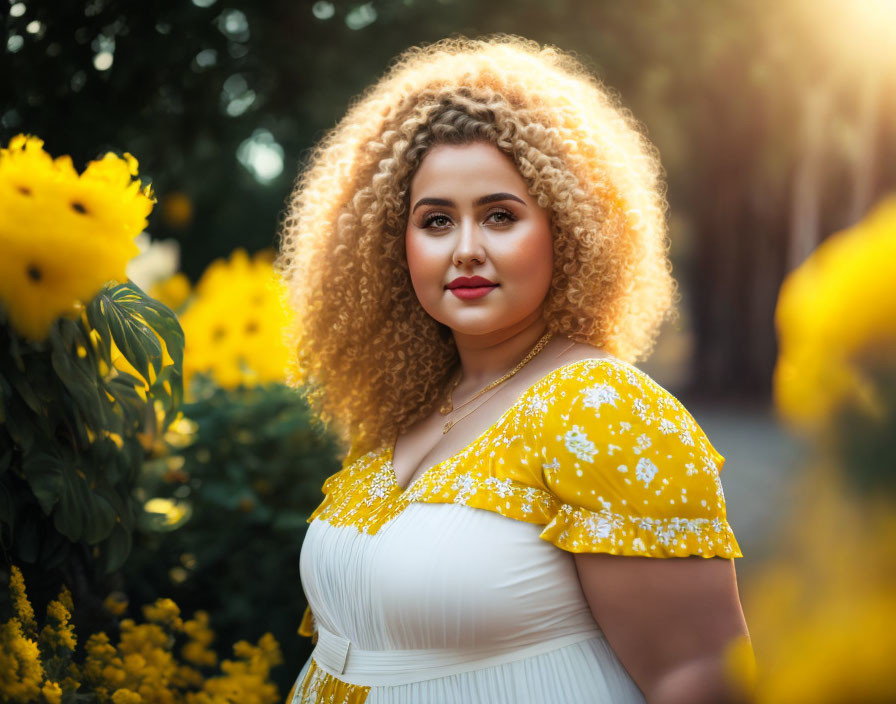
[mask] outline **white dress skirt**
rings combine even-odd
[[[503,704],[642,703],[643,695],[623,667],[593,617],[579,583],[573,555],[538,537],[544,527],[461,504],[413,502],[374,534],[360,532],[353,525],[335,526],[316,517],[309,525],[300,555],[301,583],[314,617],[317,645],[298,675],[291,704],[307,704],[321,702],[320,678],[369,687],[363,700],[367,704]]]

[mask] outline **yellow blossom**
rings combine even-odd
[[[110,280],[126,281],[125,265],[139,251],[133,239],[144,229],[153,202],[151,190],[133,179],[138,163],[129,155],[119,157],[110,153],[92,163],[79,175],[67,155],[53,160],[43,149],[43,140],[19,134],[0,153],[0,258],[0,303],[5,309],[11,324],[22,336],[34,340],[45,339],[54,320],[63,315],[77,315],[79,302],[88,301]]]
[[[125,688],[122,688],[115,691],[111,697],[113,704],[140,704],[143,700],[140,694],[137,693]]]
[[[184,632],[188,635],[189,639],[184,645],[181,652],[184,659],[196,665],[203,666],[214,666],[217,662],[217,654],[208,647],[214,639],[214,633],[209,627],[209,617],[206,611],[196,611],[194,618],[184,622]]]
[[[896,354],[896,298],[893,294],[892,270],[896,255],[896,195],[881,203],[859,223],[826,239],[802,265],[788,275],[781,288],[775,314],[779,343],[779,356],[773,377],[775,403],[782,416],[797,427],[808,430],[822,429],[840,404],[848,402],[863,410],[870,418],[878,415],[882,408],[879,392],[864,371],[859,359],[877,346],[882,358]]]
[[[179,607],[171,599],[161,599],[143,608],[147,623],[138,624],[132,618],[120,621],[120,639],[115,646],[104,632],[91,634],[85,645],[85,658],[82,668],[70,660],[76,639],[70,624],[72,602],[70,593],[63,587],[57,599],[49,604],[41,637],[42,647],[23,633],[21,624],[16,617],[0,626],[0,700],[18,703],[45,702],[57,704],[72,696],[102,703],[127,704],[150,702],[157,704],[243,704],[272,704],[280,700],[275,685],[268,680],[271,667],[282,662],[279,644],[270,634],[265,634],[255,646],[243,641],[234,646],[235,659],[222,662],[220,675],[205,679],[200,669],[176,660],[174,655],[175,633],[183,632],[188,638],[181,654],[186,661],[201,666],[213,666],[218,662],[215,653],[208,647],[214,639],[207,612],[198,611],[192,619],[182,621]],[[20,572],[14,568],[10,583],[13,594],[18,594],[19,609],[27,614],[30,609]]]
[[[126,611],[129,601],[124,593],[117,591],[113,591],[105,599],[103,603],[105,608],[113,615],[120,616]]]
[[[50,681],[46,681],[43,686],[41,692],[45,701],[49,704],[61,704],[62,689],[58,683]]]
[[[76,640],[73,627],[70,621],[71,615],[61,600],[53,600],[48,604],[46,613],[47,617],[47,622],[41,632],[39,641],[52,651],[64,648],[70,651],[74,651],[76,646]]]
[[[161,598],[156,600],[152,605],[144,605],[143,610],[144,616],[148,621],[160,624],[178,630],[183,630],[183,622],[180,617],[180,610],[174,601],[168,598]]]
[[[852,503],[842,480],[834,467],[818,466],[798,480],[789,518],[777,531],[783,537],[775,554],[744,587],[744,609],[748,616],[758,664],[757,704],[788,704],[795,701],[825,704],[896,701],[896,682],[891,675],[893,655],[896,650],[896,592],[891,585],[896,560],[896,512],[885,502]]]
[[[0,661],[0,691],[7,700],[15,702],[30,702],[38,697],[44,677],[44,672],[37,643],[23,634],[20,623],[14,618],[0,625],[0,650],[4,654]]]
[[[225,388],[233,388],[241,384],[250,385],[284,380],[289,353],[283,335],[287,319],[284,289],[271,264],[272,256],[269,251],[260,252],[250,259],[244,249],[236,249],[228,260],[215,260],[207,269],[197,284],[194,298],[180,318],[186,339],[184,366],[185,382],[196,372],[210,373],[219,385]]]
[[[207,680],[203,689],[208,699],[187,699],[193,704],[203,704],[210,701],[240,702],[247,704],[273,704],[280,700],[275,686],[269,683],[267,679],[272,666],[282,663],[282,655],[278,644],[271,634],[267,633],[254,646],[244,640],[233,645],[234,653],[239,660],[224,660],[220,667],[224,675]]]
[[[178,272],[169,277],[153,284],[147,293],[153,298],[159,301],[170,308],[176,310],[182,306],[187,300],[191,292],[191,287],[190,282],[186,275],[182,272]]]
[[[26,636],[33,638],[37,638],[37,627],[33,610],[26,593],[23,575],[18,567],[13,565],[11,569],[9,586],[16,617],[21,625],[23,631]]]

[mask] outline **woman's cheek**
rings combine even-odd
[[[441,283],[442,273],[438,270],[439,266],[437,254],[411,232],[406,238],[406,256],[413,286],[419,299],[423,302],[434,295],[433,290]]]
[[[526,283],[528,289],[534,285],[543,284],[546,279],[549,283],[552,274],[553,254],[551,240],[539,234],[526,238],[517,244],[513,249],[506,252],[504,260],[508,269],[513,271],[517,280]]]

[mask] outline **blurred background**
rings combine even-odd
[[[893,497],[896,435],[896,0],[639,0],[623,3],[606,0],[378,0],[369,2],[209,0],[106,1],[0,0],[6,35],[0,62],[0,144],[21,133],[39,136],[52,156],[69,154],[78,170],[108,151],[133,154],[157,198],[127,276],[176,312],[185,332],[183,418],[148,445],[136,491],[145,512],[122,567],[89,581],[100,602],[113,592],[134,606],[171,596],[186,614],[207,609],[222,658],[235,640],[274,633],[286,658],[270,675],[284,697],[312,645],[296,633],[305,605],[298,576],[298,556],[308,514],[318,502],[320,483],[340,466],[332,440],[315,428],[302,403],[283,386],[277,335],[283,320],[270,276],[270,258],[286,197],[311,147],[403,48],[452,34],[515,33],[575,52],[644,124],[666,167],[673,266],[683,294],[680,321],[663,329],[653,356],[639,365],[684,402],[726,460],[722,476],[730,519],[745,556],[736,562],[746,616],[752,631],[764,701],[896,701],[896,687],[886,673],[896,654],[896,638],[880,625],[896,623]],[[250,313],[230,314],[248,290],[268,296]],[[32,581],[41,580],[40,551],[32,554]],[[23,561],[6,535],[6,563]]]

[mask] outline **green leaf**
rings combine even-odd
[[[99,334],[100,340],[97,346],[104,362],[108,367],[112,367],[111,356],[111,351],[112,337],[108,322],[103,312],[103,298],[101,293],[94,297],[86,307],[87,317],[90,327]]]
[[[95,299],[98,303],[99,309],[107,323],[113,340],[127,361],[139,372],[148,384],[150,380],[149,373],[150,366],[157,375],[162,366],[162,353],[161,342],[156,332],[145,322],[142,312],[146,310],[145,301],[150,300],[138,287],[129,282],[100,292]]]
[[[168,426],[182,406],[183,398],[183,379],[179,368],[175,365],[169,365],[163,368],[156,381],[149,387],[149,394],[154,398],[162,401],[165,414],[162,423],[163,429]],[[169,394],[164,385],[167,380],[171,390]]]
[[[176,314],[169,308],[160,302],[144,294],[140,311],[143,318],[156,332],[164,342],[168,353],[177,369],[182,369],[183,357],[183,351],[185,340],[184,333]],[[141,291],[135,284],[129,282],[136,290]]]
[[[87,522],[84,537],[88,544],[93,545],[108,537],[116,524],[117,513],[108,500],[97,492],[89,492]]]
[[[62,459],[41,451],[37,450],[27,453],[22,462],[22,470],[26,480],[45,514],[49,515],[53,508],[63,495],[65,491],[64,475],[67,469],[65,463]]]
[[[59,533],[51,530],[47,531],[41,548],[40,561],[41,567],[47,571],[62,564],[69,558],[71,552],[72,544],[69,540]]]
[[[70,467],[63,473],[64,487],[57,507],[53,514],[54,524],[57,530],[73,542],[77,542],[82,539],[87,531],[93,502],[86,482],[77,473],[74,467]]]
[[[97,377],[81,361],[72,345],[65,344],[55,327],[50,336],[51,348],[51,361],[53,369],[78,406],[88,413],[94,412],[100,406],[101,402],[97,385]]]
[[[26,375],[21,373],[14,373],[10,380],[12,385],[20,397],[34,413],[38,414],[42,412],[43,408],[41,401]]]
[[[132,542],[132,537],[130,532],[125,530],[120,524],[116,524],[108,540],[104,544],[103,548],[104,563],[105,561],[104,570],[107,574],[120,568],[124,563],[131,550]]]
[[[25,453],[29,452],[34,444],[37,431],[34,414],[25,405],[20,397],[12,397],[5,427],[10,437]]]

